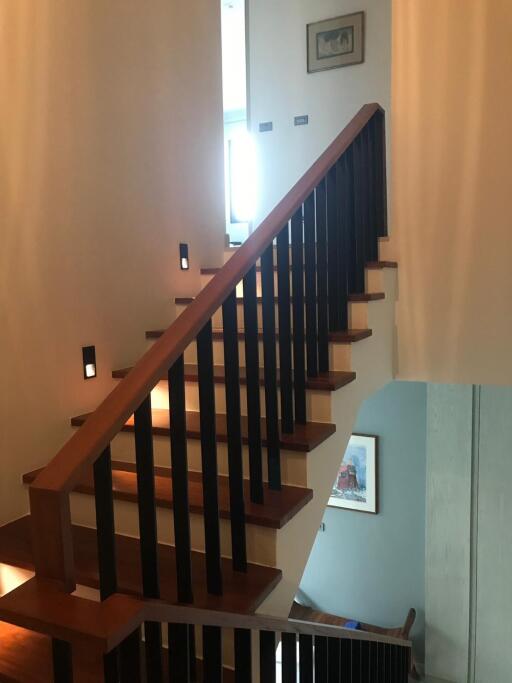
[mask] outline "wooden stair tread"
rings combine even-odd
[[[203,553],[192,551],[192,569],[194,606],[206,609],[244,613],[253,613],[281,579],[281,571],[274,568],[249,563],[247,573],[235,572],[230,559],[222,558],[222,568],[224,583],[224,596],[215,596],[207,594],[205,557]],[[30,570],[34,569],[32,557],[30,517],[26,516],[0,528],[0,562]],[[76,580],[78,584],[97,589],[99,585],[96,530],[81,526],[72,525]],[[119,593],[140,595],[141,588],[140,545],[138,539],[116,534],[117,565]],[[170,604],[178,604],[176,592],[176,560],[174,546],[158,544],[161,599]]]
[[[326,373],[321,373],[317,378],[307,378],[306,383],[306,388],[311,390],[330,391],[335,391],[350,383],[356,379],[356,373],[348,371],[331,371]],[[199,375],[197,365],[191,364],[185,364],[185,381],[190,382],[199,382]],[[225,381],[225,371],[224,366],[218,365],[214,367],[214,379],[215,383],[223,384]],[[122,369],[113,371],[112,376],[115,379],[121,379],[127,376],[132,367]],[[246,368],[240,367],[240,381],[242,385],[246,385]],[[264,387],[264,371],[262,367],[260,370],[260,385]],[[279,372],[278,370],[277,386],[280,386]],[[161,379],[167,381],[167,375]]]
[[[390,268],[395,269],[398,267],[398,263],[395,261],[389,261],[383,260],[379,261],[367,262],[365,267],[368,269],[381,269]],[[200,269],[200,275],[216,275],[221,269],[221,267],[208,267]],[[261,267],[257,266],[256,270],[261,273]],[[274,265],[274,272],[277,272],[277,267],[278,266]],[[292,267],[290,264],[290,271]]]
[[[264,504],[255,504],[250,501],[249,480],[244,480],[246,523],[277,529],[281,528],[313,498],[312,489],[283,485],[280,491],[271,490],[266,483],[264,487]],[[134,463],[114,461],[112,465],[113,488],[114,498],[131,502],[138,502],[137,483]],[[155,493],[157,506],[172,509],[173,500],[170,468],[155,467]],[[204,514],[202,476],[200,472],[189,471],[189,508],[192,513]],[[220,475],[218,479],[219,513],[221,518],[230,519],[229,488],[229,477]],[[74,491],[90,495],[95,495],[92,468],[84,476]],[[23,483],[31,484],[42,469],[27,473],[23,477]]]
[[[286,450],[309,452],[319,445],[335,432],[335,425],[331,423],[309,422],[305,425],[295,424],[295,431],[291,434],[281,433],[281,447]],[[165,409],[153,409],[152,413],[153,421],[153,434],[159,436],[169,436],[170,432],[169,425],[169,411]],[[187,437],[193,439],[200,439],[200,417],[199,412],[187,411],[186,417],[187,427]],[[217,441],[227,442],[227,433],[226,416],[222,414],[216,414],[216,423]],[[241,420],[243,443],[248,444],[248,424],[247,417],[242,416]],[[85,414],[71,418],[71,425],[77,427],[82,426],[89,414]],[[263,443],[266,446],[266,420],[261,418],[261,427]],[[133,432],[133,418],[125,424],[123,431]]]
[[[385,299],[385,292],[377,292],[375,293],[364,293],[348,294],[348,302],[367,302]],[[194,297],[176,297],[174,301],[178,305],[189,305],[194,301]],[[238,296],[237,297],[237,304],[243,304],[243,298]],[[263,297],[259,296],[257,298],[258,303],[261,303]],[[274,297],[275,304],[277,304],[279,298]],[[290,301],[292,301],[294,297],[290,297]]]
[[[346,331],[334,332],[329,332],[329,342],[349,344],[365,339],[372,336],[372,329],[351,329]],[[145,335],[147,339],[156,339],[161,337],[166,330],[164,329],[158,329],[146,331]],[[213,329],[213,339],[218,341],[223,339],[223,329]],[[243,330],[238,331],[239,340],[244,340],[245,334]],[[263,331],[258,331],[258,339],[263,342]],[[277,331],[276,335],[276,339],[279,339],[279,334]]]

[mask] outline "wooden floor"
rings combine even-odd
[[[233,571],[231,561],[227,559],[222,559],[222,567],[224,583],[224,594],[220,596],[212,596],[207,592],[205,558],[204,553],[192,552],[192,567],[194,606],[207,609],[246,613],[253,613],[281,579],[281,570],[259,565],[249,564],[247,573]],[[34,569],[32,557],[30,534],[30,518],[26,516],[0,528],[0,562],[30,570]],[[73,533],[76,580],[78,584],[97,589],[99,585],[96,536],[96,530],[74,525]],[[140,548],[138,539],[117,535],[116,540],[117,563],[119,592],[139,595],[141,590]],[[176,592],[176,570],[175,551],[173,547],[159,544],[159,564],[161,591],[161,599],[171,604],[178,604]]]
[[[271,490],[266,483],[264,487],[264,504],[255,504],[250,501],[249,481],[244,479],[246,523],[278,529],[282,527],[313,498],[313,493],[311,489],[293,486],[282,486],[280,491]],[[112,465],[113,491],[115,499],[137,502],[137,481],[134,464],[126,462],[114,461]],[[158,507],[173,508],[173,501],[171,478],[171,468],[156,467],[155,472],[155,487],[156,503]],[[189,507],[191,512],[202,514],[204,510],[202,474],[198,472],[189,472]],[[219,513],[221,518],[230,518],[229,478],[225,476],[218,476]],[[92,468],[83,478],[79,485],[74,489],[78,492],[94,496],[94,485]],[[32,483],[41,470],[35,470],[24,475],[23,480],[26,484]]]
[[[333,434],[336,430],[335,425],[330,423],[310,422],[304,425],[296,424],[293,434],[281,434],[281,447],[286,450],[308,452],[313,450]],[[170,436],[169,419],[169,411],[162,409],[152,409],[153,432],[155,436]],[[200,439],[200,417],[198,412],[187,411],[186,415],[187,437],[193,439]],[[227,442],[227,431],[226,416],[222,414],[216,414],[216,425],[217,441]],[[243,415],[241,421],[243,443],[248,444],[248,419]],[[71,425],[77,427],[81,426],[87,418],[89,413],[71,418]],[[261,418],[261,428],[263,445],[266,445],[266,420]],[[126,423],[123,431],[133,432],[133,418]]]

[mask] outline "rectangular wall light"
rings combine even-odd
[[[180,257],[180,266],[181,270],[188,270],[189,268],[188,248],[188,244],[180,243],[179,247]]]
[[[95,347],[93,346],[82,347],[83,367],[84,379],[91,379],[97,377],[96,364],[96,360]]]

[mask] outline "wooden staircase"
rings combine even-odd
[[[31,514],[0,527],[0,564],[33,572],[35,577],[0,599],[0,618],[6,621],[0,648],[0,681],[155,681],[270,681],[275,679],[275,632],[282,633],[283,681],[297,681],[296,642],[299,635],[302,681],[326,681],[396,683],[407,680],[410,642],[382,636],[289,621],[288,614],[360,403],[393,376],[395,263],[385,258],[386,213],[383,113],[377,105],[367,105],[245,244],[226,253],[224,268],[203,268],[201,293],[175,299],[177,318],[168,330],[146,331],[150,349],[134,367],[112,370],[119,385],[95,412],[70,419],[77,432],[48,466],[23,475],[30,492]],[[258,658],[250,634],[260,631]]]

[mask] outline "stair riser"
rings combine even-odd
[[[283,484],[299,486],[307,486],[307,454],[302,452],[281,450],[281,468]],[[133,434],[121,433],[112,441],[112,456],[114,460],[131,462],[135,462],[134,438]],[[171,466],[170,446],[169,439],[161,436],[155,436],[153,440],[155,466],[167,467]],[[190,471],[202,471],[201,447],[200,441],[196,439],[188,439],[187,444],[188,463]],[[217,453],[218,471],[220,475],[229,475],[227,448],[227,443],[219,442],[217,446]],[[244,477],[249,479],[249,451],[247,446],[243,446],[243,459]],[[263,448],[262,453],[264,481],[268,481],[267,458],[267,450]]]
[[[366,329],[368,326],[368,302],[349,302],[348,306],[349,322],[349,327],[353,329]],[[222,309],[219,309],[212,318],[213,328],[222,329]],[[243,302],[239,301],[237,307],[238,326],[241,330],[244,326]],[[262,321],[261,302],[258,302],[258,329],[262,331]],[[176,304],[176,316],[178,316],[187,308],[187,304]],[[276,303],[275,310],[276,329],[278,329],[277,320],[278,322],[277,305]],[[379,303],[377,302],[369,302],[372,303]]]
[[[330,343],[330,367],[332,370],[351,371],[351,344]],[[224,365],[224,346],[222,340],[214,340],[213,344],[214,364],[219,365]],[[185,362],[190,364],[197,365],[197,349],[195,343],[188,347],[185,353]],[[239,352],[240,366],[245,368],[245,344],[243,339],[238,343]],[[260,364],[263,365],[263,341],[260,341],[258,346],[259,352]],[[276,342],[276,355],[279,366],[279,346]]]
[[[331,418],[331,392],[325,391],[307,390],[306,395],[308,420],[319,422],[329,422]],[[161,382],[152,392],[152,407],[157,408],[169,408],[168,382]],[[199,412],[199,386],[197,382],[186,382],[186,410]],[[215,401],[216,413],[226,414],[226,393],[225,384],[215,383]],[[240,385],[241,415],[247,417],[247,388],[245,384]],[[266,416],[266,409],[264,387],[259,388],[261,416]],[[279,416],[280,414],[280,402],[278,402]]]
[[[248,561],[274,567],[276,560],[276,529],[246,524]],[[138,506],[134,503],[116,500],[114,505],[115,509],[115,516],[116,532],[124,535],[139,538]],[[96,525],[94,497],[74,492],[71,496],[71,513],[73,523],[94,528]],[[165,544],[174,545],[174,516],[172,510],[158,507],[157,512],[158,542]],[[204,519],[202,514],[192,514],[190,516],[191,541],[192,549],[204,552]],[[230,520],[220,519],[221,553],[224,557],[231,557],[231,541]]]

